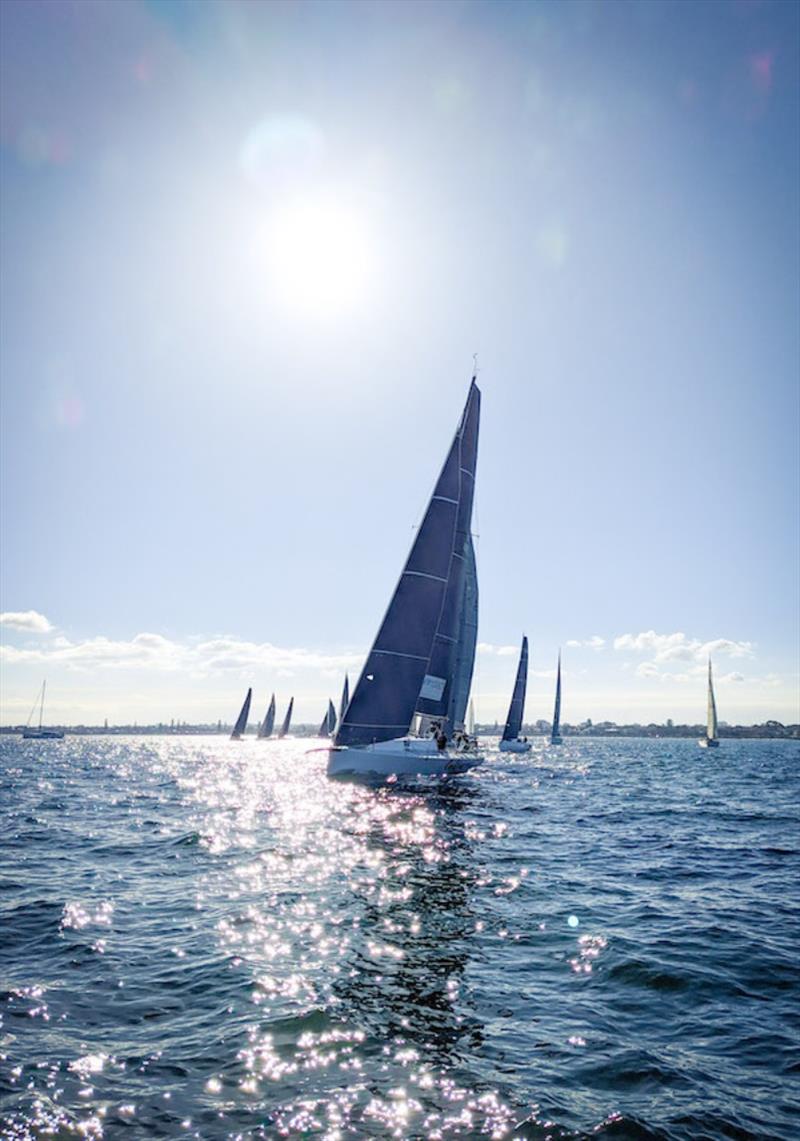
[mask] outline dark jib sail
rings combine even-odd
[[[273,731],[275,718],[275,696],[273,694],[263,722],[259,728],[258,733],[258,738],[266,738],[270,737]]]
[[[343,720],[345,712],[349,703],[349,681],[347,673],[345,676],[343,688],[340,705],[339,716],[338,720],[340,725]]]
[[[502,739],[506,741],[517,740],[522,724],[527,685],[528,663],[528,642],[527,637],[523,636],[517,673],[514,688]]]
[[[294,698],[292,697],[290,700],[288,708],[281,728],[278,734],[279,738],[285,737],[288,733],[291,722]]]
[[[473,675],[478,628],[478,587],[475,554],[472,537],[470,533],[465,548],[465,571],[462,595],[463,598],[453,678],[448,709],[448,725],[453,729],[464,728],[466,711]]]
[[[336,746],[357,746],[399,738],[407,734],[423,685],[437,696],[436,709],[440,707],[449,673],[428,677],[436,628],[446,629],[442,619],[448,601],[455,613],[459,604],[464,545],[470,525],[481,394],[473,378],[459,426],[405,565],[366,662],[333,740]],[[455,565],[458,569],[455,596],[451,599],[449,580]],[[449,652],[454,642],[441,644]]]
[[[249,715],[252,696],[252,688],[249,688],[245,699],[235,725],[231,735],[231,740],[238,740],[245,732]]]

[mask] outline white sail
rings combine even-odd
[[[468,712],[466,729],[468,734],[471,736],[475,736],[475,721],[474,700],[470,697]]]
[[[717,738],[718,732],[718,725],[717,714],[713,684],[711,660],[709,658],[708,669],[708,691],[707,714],[707,736],[709,740],[713,740]]]

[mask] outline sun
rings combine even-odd
[[[294,202],[275,210],[268,233],[268,257],[273,289],[279,302],[292,312],[323,317],[335,317],[355,308],[366,298],[373,270],[372,246],[365,221],[356,210],[336,202],[305,200]]]

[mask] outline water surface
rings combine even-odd
[[[794,742],[726,741],[713,755],[681,740],[569,740],[561,750],[535,746],[531,757],[497,756],[475,773],[448,781],[374,788],[326,780],[323,753],[305,754],[309,741],[233,743],[218,737],[84,738],[39,742],[0,738],[0,1129],[3,1137],[383,1138],[774,1138],[794,1141],[799,1134],[800,856],[797,814],[800,747]]]

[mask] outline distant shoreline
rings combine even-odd
[[[561,725],[561,736],[575,738],[610,738],[695,739],[705,735],[706,725],[660,725],[653,723],[646,725],[620,725],[606,722],[601,724]],[[161,724],[141,726],[135,724],[115,726],[56,725],[48,726],[74,736],[230,736],[232,725],[220,724],[182,724],[175,726]],[[719,738],[724,739],[777,739],[800,740],[800,724],[785,725],[774,721],[748,726],[722,724],[719,728]],[[551,728],[540,725],[522,728],[522,734],[533,739],[547,739]],[[318,727],[302,724],[292,728],[292,737],[319,738]],[[476,725],[476,734],[483,736],[500,736],[501,726]],[[0,735],[20,735],[23,725],[11,726],[0,726]],[[255,738],[257,730],[255,724],[246,735]]]

